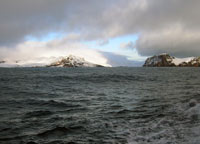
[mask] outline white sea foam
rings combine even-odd
[[[198,125],[198,122],[200,118],[200,105],[197,100],[193,99],[186,103],[178,103],[172,107],[168,109],[168,112],[172,114],[169,115],[164,117],[157,120],[153,120],[145,124],[141,127],[136,128],[130,130],[130,135],[127,141],[128,141],[129,144],[160,144],[177,143],[188,144],[188,143],[195,144],[199,144],[200,139],[199,136],[200,129],[200,125]],[[190,127],[189,126],[189,124],[195,123],[196,120],[197,124]],[[185,123],[186,124],[188,125],[187,127],[186,127]],[[174,114],[175,116],[172,115]]]

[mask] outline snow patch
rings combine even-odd
[[[94,64],[85,60],[84,58],[72,55],[69,55],[69,56],[51,57],[41,57],[32,59],[12,60],[6,60],[6,62],[4,63],[0,63],[0,67],[42,67],[50,65],[54,63],[56,63],[64,59],[69,59],[70,63],[70,64],[79,66],[88,67],[94,67]],[[110,65],[102,65],[105,66],[111,67]],[[62,65],[59,66],[62,67]]]
[[[175,58],[172,60],[172,64],[173,63],[178,66],[180,64],[184,62],[188,63],[190,61],[194,59],[196,57],[190,57],[186,58]]]

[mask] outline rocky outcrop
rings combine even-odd
[[[62,59],[52,63],[49,65],[46,66],[49,67],[104,67],[101,65],[95,64],[85,61],[85,59],[83,58],[78,57],[71,55],[70,56],[63,58]]]
[[[0,64],[7,62],[5,61],[0,61]]]
[[[146,59],[148,60],[145,61],[144,67],[200,67],[200,57],[183,58],[179,58],[173,57],[168,54],[159,54],[161,55],[157,55]]]
[[[173,63],[173,61],[174,57],[172,57],[168,54],[162,54],[160,55],[159,55],[148,58],[147,59],[145,62],[146,63],[142,66],[147,67],[172,67],[176,65]]]
[[[184,62],[178,65],[180,67],[200,67],[200,57],[197,57],[188,62]]]

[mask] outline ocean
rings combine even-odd
[[[200,144],[200,68],[133,68],[119,67],[117,68],[0,68],[0,144]]]

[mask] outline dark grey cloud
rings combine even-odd
[[[55,3],[57,2],[52,0],[47,1],[43,0],[15,0],[17,1],[9,0],[2,0],[4,1],[0,1],[0,44],[7,44],[14,43],[20,41],[22,41],[26,35],[35,35],[39,36],[41,34],[46,33],[49,31],[54,30],[59,27],[57,27],[57,23],[63,23],[62,18],[65,16],[63,2],[64,4],[64,0],[59,3]]]
[[[138,41],[136,42],[136,46],[139,53],[149,56],[162,53],[168,53],[175,56],[181,57],[196,56],[200,56],[200,31],[195,31],[184,29],[179,26],[175,26],[171,29],[168,29],[157,32],[157,31],[147,33],[143,33],[140,37]]]
[[[0,3],[0,45],[16,44],[22,42],[27,35],[31,35],[39,37],[52,31],[64,32],[69,33],[74,32],[79,33],[82,39],[93,40],[103,40],[111,38],[131,34],[138,34],[138,39],[136,42],[136,48],[139,54],[146,56],[164,52],[168,52],[177,56],[185,56],[200,55],[200,21],[199,17],[200,9],[199,10],[200,0],[2,0]]]
[[[113,23],[111,27],[116,28],[114,35],[124,35],[129,34],[138,33],[139,36],[136,42],[136,48],[140,55],[148,56],[160,53],[167,52],[173,55],[182,57],[187,56],[195,56],[200,55],[200,47],[199,49],[200,41],[200,21],[199,17],[200,9],[199,10],[200,1],[196,0],[158,0],[127,0],[125,4],[124,2],[120,7],[116,7],[110,11],[112,11],[110,15],[116,19],[112,20]]]
[[[21,41],[28,35],[37,36],[37,37],[42,36],[48,33],[53,31],[64,32],[74,32],[74,31],[78,32],[83,33],[88,36],[93,30],[98,31],[101,29],[95,30],[95,24],[98,28],[98,23],[100,23],[100,18],[103,10],[107,8],[107,4],[109,6],[112,0],[107,1],[105,0],[99,1],[95,0],[34,0],[2,0],[0,3],[0,44],[2,45],[14,43]]]

